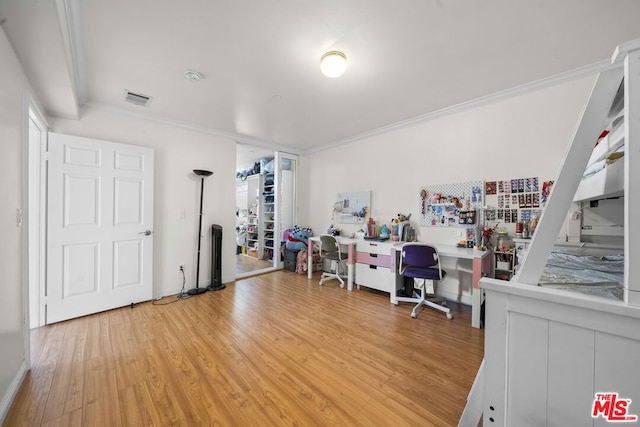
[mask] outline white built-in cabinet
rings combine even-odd
[[[260,248],[259,229],[259,202],[258,195],[259,193],[260,179],[259,175],[252,175],[243,180],[238,178],[236,188],[236,197],[238,208],[237,225],[245,225],[247,233],[247,250],[254,248]]]

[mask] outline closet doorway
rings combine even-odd
[[[275,270],[282,267],[281,251],[282,235],[283,230],[290,228],[295,224],[296,216],[295,208],[296,192],[297,156],[250,145],[237,143],[236,180],[236,279]]]

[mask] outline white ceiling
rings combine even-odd
[[[48,114],[65,117],[79,117],[83,106],[104,108],[165,121],[228,137],[241,142],[297,153],[305,153],[423,117],[458,104],[608,60],[616,44],[640,37],[640,3],[636,0],[394,0],[179,0],[0,0],[0,16],[5,30]],[[328,50],[342,50],[348,57],[348,69],[342,77],[332,80],[319,73],[319,57]],[[153,97],[149,107],[136,107],[123,101],[124,89]],[[183,77],[186,70],[197,70],[204,78],[194,83]]]

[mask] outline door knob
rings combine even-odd
[[[150,230],[146,230],[137,234],[145,234],[143,235],[148,236],[152,234],[152,231]]]

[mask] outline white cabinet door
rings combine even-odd
[[[47,324],[152,299],[153,213],[153,149],[59,134],[49,133],[47,228]]]
[[[297,178],[298,156],[282,152],[275,152],[275,198],[276,196],[274,236],[276,236],[275,245],[275,253],[279,254],[279,246],[280,242],[277,237],[281,237],[284,230],[292,228],[297,224]],[[283,266],[283,261],[280,256],[274,256],[274,267],[279,268]]]

